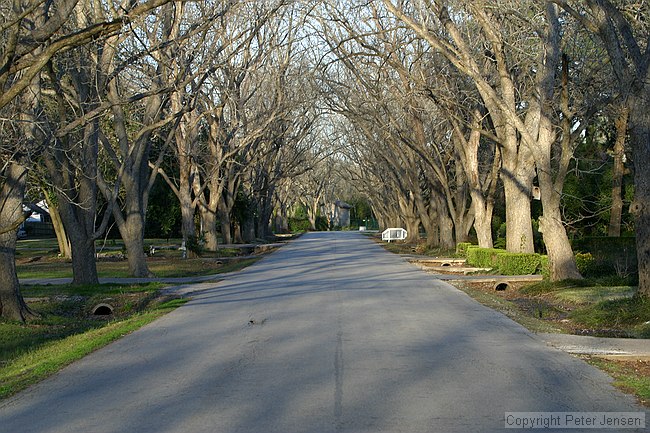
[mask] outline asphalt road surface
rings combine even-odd
[[[111,432],[224,432],[281,433],[304,432],[491,432],[504,431],[505,412],[642,412],[632,399],[613,389],[607,376],[578,359],[543,344],[540,340],[501,314],[484,307],[444,282],[438,281],[357,233],[308,233],[249,268],[218,284],[203,283],[191,302],[154,323],[93,354],[13,398],[0,403],[0,432],[15,433],[44,432],[90,433]]]

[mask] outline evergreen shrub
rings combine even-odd
[[[472,246],[472,244],[463,242],[464,243],[458,243],[456,246],[456,254],[460,257],[467,257],[467,249]]]
[[[467,253],[466,260],[468,265],[477,267],[488,268],[497,268],[496,257],[500,254],[506,253],[506,251],[501,249],[489,248],[481,248],[472,246],[467,249]]]
[[[500,274],[505,275],[528,275],[535,274],[541,266],[541,259],[539,254],[533,253],[513,253],[505,252],[495,255],[496,265]]]

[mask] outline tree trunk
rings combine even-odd
[[[230,191],[230,188],[225,188],[224,191],[219,198],[218,210],[218,214],[221,227],[221,234],[224,244],[233,244],[232,231],[232,212],[235,200],[234,197],[235,193]]]
[[[469,238],[469,233],[473,225],[474,221],[473,214],[467,213],[463,213],[463,215],[459,215],[454,224],[455,243],[461,243],[468,242]]]
[[[233,235],[233,239],[234,243],[244,244],[243,243],[245,242],[243,240],[241,227],[240,223],[236,222],[235,221],[233,230],[234,234]]]
[[[289,233],[288,214],[288,207],[286,202],[282,202],[278,202],[277,212],[275,220],[275,232],[284,234]]]
[[[252,215],[247,215],[242,223],[242,239],[244,243],[252,243],[255,239],[255,221]]]
[[[551,281],[559,281],[567,279],[583,279],[577,268],[572,249],[566,233],[566,230],[561,220],[561,215],[558,207],[558,212],[551,212],[545,211],[543,215],[539,217],[539,229],[543,235],[543,239],[547,249],[550,268],[550,277]]]
[[[189,155],[183,154],[182,150],[185,144],[177,143],[179,150],[179,155],[178,155],[180,170],[178,196],[181,212],[181,232],[183,241],[187,246],[189,241],[196,238],[195,222],[194,220],[195,212],[195,204],[193,200],[192,193],[193,182],[192,181],[192,167]],[[176,137],[177,141],[183,139],[183,132],[177,132]]]
[[[272,234],[272,222],[273,208],[272,199],[274,192],[274,187],[270,186],[263,194],[260,199],[257,227],[257,237],[262,238],[266,238]]]
[[[644,91],[629,97],[630,119],[630,136],[636,167],[634,175],[635,189],[634,200],[630,207],[631,212],[635,219],[635,229],[638,267],[639,283],[638,293],[646,297],[650,297],[650,171],[644,166],[650,159],[650,110],[646,107],[650,107],[650,86],[646,85]]]
[[[310,230],[315,231],[316,231],[316,222],[318,211],[318,201],[321,199],[318,197],[317,199],[312,201],[307,207],[307,217],[310,224]]]
[[[506,249],[513,253],[532,253],[536,251],[533,242],[533,228],[530,216],[530,194],[532,183],[532,176],[526,176],[511,178],[502,174],[503,186],[506,202]]]
[[[479,248],[493,248],[492,227],[492,220],[493,208],[491,204],[486,204],[485,197],[481,194],[471,194],[474,207],[474,226],[477,236]]]
[[[616,133],[616,137],[613,150],[614,156],[614,161],[612,179],[612,192],[611,196],[612,202],[611,206],[610,219],[608,229],[608,236],[613,237],[619,237],[621,233],[621,226],[623,206],[622,189],[624,170],[624,151],[624,147],[627,134],[627,126],[629,111],[623,108],[615,120]]]
[[[419,233],[420,219],[413,215],[406,215],[403,217],[406,225],[407,235],[406,242],[411,243],[417,243],[419,240]]]
[[[560,57],[560,29],[557,6],[548,3],[547,14],[549,24],[543,57],[539,62],[540,66],[538,88],[538,99],[531,100],[525,124],[531,136],[528,140],[528,146],[534,154],[541,197],[543,213],[539,220],[539,226],[543,236],[549,260],[551,281],[558,281],[568,279],[582,279],[564,226],[560,207],[563,188],[573,152],[571,140],[571,131],[569,95],[568,86],[569,78],[567,57]],[[563,133],[559,143],[556,125],[553,121],[552,114],[555,109],[556,102],[554,97],[556,93],[553,83],[557,73],[556,69],[561,63],[562,69],[562,90],[559,104],[564,114],[561,125]]]
[[[126,218],[125,223],[119,226],[120,233],[125,245],[130,274],[134,277],[153,277],[154,275],[149,271],[144,250],[144,222],[140,214],[131,216],[130,214]]]
[[[438,219],[437,223],[439,227],[439,232],[440,248],[447,250],[451,250],[455,249],[454,234],[454,222],[450,215],[446,200],[441,195],[436,195],[431,199],[436,203],[437,215]]]
[[[221,227],[221,234],[224,244],[233,244],[232,231],[232,220],[230,212],[220,207],[219,212],[219,219]]]
[[[64,258],[68,259],[72,258],[70,239],[66,232],[58,207],[48,198],[49,194],[47,191],[43,191],[44,193],[49,212],[59,247],[59,255]]]
[[[91,239],[85,239],[86,244],[83,244],[82,241],[72,242],[72,264],[74,271],[72,284],[80,285],[95,284],[99,284],[96,264],[95,247],[94,239],[90,238]]]
[[[565,175],[567,171],[571,155],[568,130],[563,138],[561,146],[562,152],[556,173],[557,178],[553,180],[551,162],[551,149],[555,140],[554,127],[547,117],[542,117],[538,123],[540,124],[538,147],[539,153],[536,158],[538,169],[538,178],[543,210],[543,214],[539,219],[539,230],[543,235],[543,239],[546,247],[549,260],[551,281],[558,281],[568,279],[583,279],[578,269],[568,236],[563,221],[560,207],[562,190]]]
[[[211,251],[216,251],[218,246],[217,221],[216,213],[202,206],[200,206],[199,210],[201,221],[201,228],[205,241],[205,246],[206,250]]]
[[[484,175],[480,172],[479,153],[481,142],[481,134],[480,129],[482,121],[481,111],[477,109],[473,111],[472,128],[467,139],[460,131],[457,133],[458,139],[454,141],[458,148],[457,152],[463,160],[469,186],[469,193],[471,198],[474,215],[474,227],[476,232],[479,248],[493,248],[492,227],[492,220],[496,187],[501,160],[498,148],[495,144],[492,153],[493,160],[490,171]]]
[[[96,168],[97,146],[87,133],[84,138],[82,153],[76,156],[82,160],[83,173],[79,173],[71,167],[66,157],[60,157],[65,153],[55,149],[49,149],[58,155],[46,154],[44,158],[49,176],[57,186],[57,199],[58,205],[54,207],[55,212],[51,213],[54,222],[59,215],[63,230],[56,233],[59,243],[63,242],[68,243],[72,260],[73,276],[73,284],[98,284],[94,242],[98,234],[95,229],[97,193],[96,186],[93,179],[96,175]]]
[[[401,212],[400,219],[404,222],[407,233],[406,243],[417,243],[419,240],[419,233],[420,219],[416,211],[412,198],[399,197],[399,204]]]
[[[432,224],[432,226],[428,228],[425,228],[426,232],[426,246],[429,248],[436,248],[440,246],[440,227],[436,224]]]
[[[440,238],[440,248],[447,250],[453,250],[455,247],[454,236],[454,226],[453,221],[449,215],[445,212],[439,212]]]
[[[27,169],[18,163],[9,162],[6,167],[4,173],[5,180],[0,189],[0,316],[6,319],[24,322],[29,317],[33,315],[25,303],[20,291],[20,287],[15,266],[15,260],[17,236],[17,228],[23,220],[22,204],[26,188]]]

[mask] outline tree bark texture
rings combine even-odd
[[[608,227],[608,236],[613,237],[619,237],[621,234],[621,227],[623,207],[623,199],[622,194],[623,180],[625,169],[624,163],[625,151],[625,143],[627,135],[627,127],[629,112],[627,108],[623,108],[616,118],[615,123],[616,134],[613,152],[613,156],[614,160],[612,178],[612,185],[610,219]]]
[[[15,266],[15,260],[17,237],[17,227],[23,219],[22,203],[26,188],[27,169],[18,163],[9,162],[3,174],[5,178],[0,188],[0,224],[2,229],[0,235],[0,316],[6,319],[24,322],[32,314],[25,303],[20,291],[20,287]]]
[[[48,192],[45,192],[46,201],[48,206],[48,210],[51,218],[57,241],[59,248],[59,253],[62,258],[71,259],[72,257],[70,240],[67,234],[58,208],[48,197]]]
[[[634,175],[635,189],[634,199],[631,205],[630,210],[635,220],[635,229],[638,267],[639,281],[639,294],[650,298],[650,171],[645,166],[650,160],[650,112],[648,108],[650,104],[650,85],[646,84],[643,91],[629,97],[630,117],[630,137],[636,166]]]

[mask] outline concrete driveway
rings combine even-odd
[[[613,389],[607,376],[578,359],[550,347],[505,316],[484,307],[446,283],[435,279],[356,233],[308,233],[254,265],[220,283],[203,283],[191,302],[150,325],[68,367],[55,376],[0,404],[0,432],[80,432],[89,433],[112,432],[257,432],[492,432],[504,430],[504,412],[642,412],[632,399]]]

